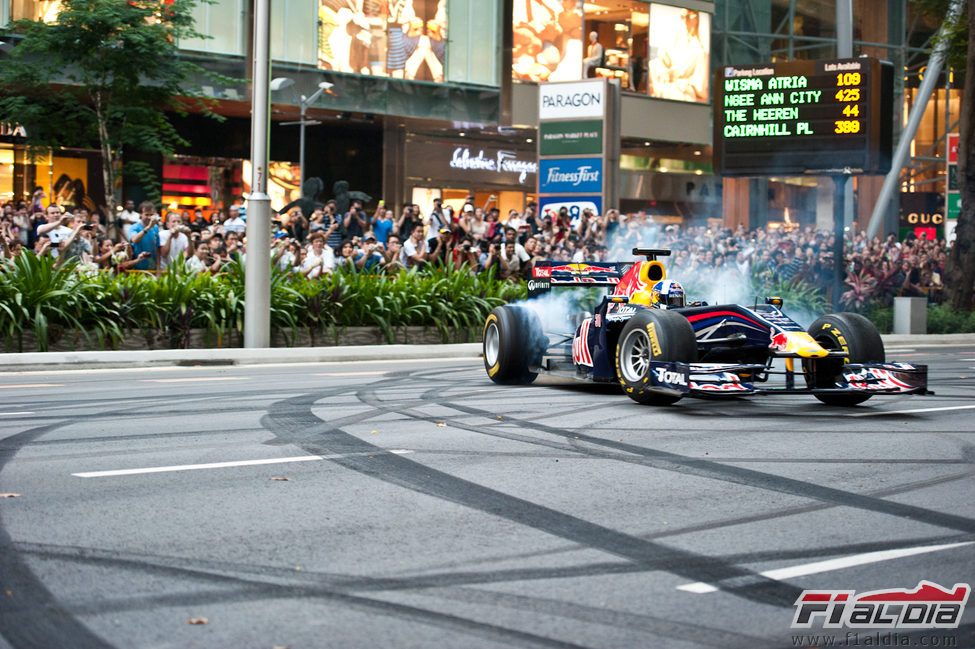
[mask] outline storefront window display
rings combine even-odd
[[[537,82],[575,80],[585,77],[606,77],[619,79],[623,89],[659,98],[702,103],[709,102],[710,14],[680,7],[635,0],[590,0],[584,3],[573,0],[515,0],[513,19],[513,78]]]
[[[443,82],[447,37],[446,0],[395,0],[384,2],[369,0],[353,3],[346,0],[321,0],[319,7],[319,44],[318,59],[320,68],[342,72],[438,82]]]
[[[649,21],[648,6],[646,2],[597,2],[586,2],[584,29],[590,42],[589,50],[595,49],[592,40],[593,33],[598,44],[597,57],[588,56],[593,61],[586,76],[618,78],[625,90],[646,92],[643,72],[646,66],[647,34]]]
[[[441,198],[444,204],[459,210],[469,196],[473,196],[475,205],[482,207],[494,196],[491,206],[504,210],[512,209],[523,210],[536,186],[538,170],[537,157],[531,140],[515,143],[523,138],[508,133],[502,138],[495,136],[470,137],[469,135],[445,138],[422,133],[412,133],[407,138],[405,157],[409,162],[406,168],[406,181],[412,188],[410,196],[425,214],[429,213],[434,198]]]
[[[446,188],[414,187],[411,194],[413,203],[420,206],[421,215],[427,216],[433,208],[433,199],[438,198],[442,200],[442,204],[450,207],[455,213],[459,213],[469,198],[473,198],[472,202],[477,207],[483,208],[487,211],[493,208],[498,209],[502,218],[506,218],[511,209],[521,213],[528,204],[536,200],[535,194],[518,191],[494,191],[472,188]]]

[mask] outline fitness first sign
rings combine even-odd
[[[603,80],[599,80],[565,83],[540,84],[539,89],[539,121],[552,120],[586,118],[602,118],[606,109],[607,98],[606,86]]]

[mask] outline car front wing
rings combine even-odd
[[[649,381],[652,390],[662,393],[704,397],[724,396],[742,396],[760,394],[818,394],[841,393],[898,394],[927,394],[927,366],[904,363],[875,363],[843,365],[838,373],[834,387],[824,388],[807,387],[802,372],[775,372],[761,364],[732,364],[680,363],[652,361]],[[784,385],[759,385],[755,377],[767,379],[770,374],[785,376]]]

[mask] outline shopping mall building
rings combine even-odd
[[[539,83],[605,77],[617,84],[613,154],[620,168],[608,200],[625,211],[645,211],[658,221],[713,225],[831,225],[833,216],[833,181],[822,176],[723,178],[712,172],[712,78],[722,66],[760,62],[837,58],[836,2],[824,0],[687,0],[668,2],[628,0],[272,0],[271,29],[272,77],[294,80],[271,95],[272,202],[277,208],[298,195],[299,120],[301,96],[311,96],[323,81],[334,85],[307,108],[307,118],[319,123],[306,126],[306,176],[324,179],[327,194],[338,179],[389,204],[415,202],[428,207],[435,196],[454,203],[474,194],[479,205],[495,195],[503,214],[537,199],[538,186]],[[248,191],[251,88],[246,85],[205,85],[226,120],[218,123],[202,116],[172,117],[192,145],[172,158],[149,160],[160,170],[166,206],[220,208]],[[929,57],[925,49],[939,24],[916,14],[907,0],[853,0],[853,54],[882,58],[894,64],[895,144],[911,107]],[[36,184],[69,204],[87,192],[100,205],[97,151],[59,149],[32,162],[25,154],[22,128],[4,124],[0,133],[0,193],[5,198],[25,197]],[[957,130],[961,92],[950,72],[943,72],[917,132],[899,189],[906,204],[938,206],[938,192],[945,192],[945,134]],[[184,54],[227,76],[250,78],[253,0],[218,0],[195,8],[198,29],[212,38],[181,43]],[[54,20],[57,0],[0,0],[0,22],[24,17]],[[861,174],[853,180],[854,214],[860,228],[868,220],[884,177]],[[897,200],[893,200],[883,229],[897,228]],[[142,187],[126,184],[122,197],[141,199]]]

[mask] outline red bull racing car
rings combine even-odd
[[[837,406],[853,406],[879,394],[927,394],[927,366],[886,361],[883,343],[873,323],[856,313],[837,313],[821,316],[806,330],[782,312],[780,298],[770,298],[755,306],[686,304],[680,284],[667,278],[665,267],[657,258],[671,254],[669,250],[637,248],[632,254],[646,258],[635,263],[599,262],[572,264],[538,262],[528,283],[530,300],[525,304],[496,307],[486,319],[483,334],[484,364],[489,377],[498,384],[528,384],[541,372],[599,382],[618,382],[629,397],[642,404],[669,405],[686,396],[706,397],[809,393],[824,403]],[[557,287],[607,287],[593,313],[577,313],[561,326],[546,326],[545,295]]]

